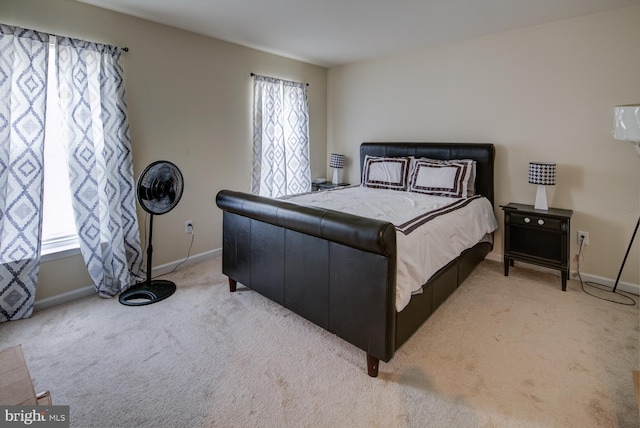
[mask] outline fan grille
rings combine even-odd
[[[143,171],[138,180],[137,187],[137,198],[139,203],[144,210],[152,214],[157,215],[167,213],[176,206],[182,196],[183,188],[183,177],[181,172],[177,166],[171,162],[167,161],[156,161],[151,164]]]

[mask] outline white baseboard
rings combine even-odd
[[[615,283],[615,279],[607,278],[594,275],[588,273],[580,272],[580,275],[585,282],[589,281],[604,285],[609,287],[613,287]],[[640,296],[640,285],[621,281],[619,281],[617,289],[634,294],[635,294]],[[559,275],[559,271],[539,266],[523,263],[521,264],[515,261],[516,266],[524,267],[529,269],[555,273]],[[503,255],[491,251],[486,257],[486,259],[502,263],[503,261]],[[577,271],[570,271],[570,279],[577,279]]]
[[[95,289],[93,285],[89,285],[77,289],[39,300],[34,303],[34,311],[39,311],[73,301],[78,299],[96,294]],[[198,254],[191,256],[185,261],[184,259],[168,263],[157,267],[153,267],[152,272],[153,277],[166,274],[170,272],[180,264],[183,267],[189,266],[205,260],[210,259],[222,254],[222,249],[220,248]]]
[[[94,286],[90,285],[63,293],[39,300],[35,301],[34,306],[34,311],[38,311],[46,309],[76,300],[82,298],[87,297],[96,293]]]
[[[191,256],[186,261],[180,260],[172,262],[162,265],[153,267],[152,272],[152,276],[164,275],[172,271],[177,265],[181,264],[181,267],[189,266],[200,262],[209,259],[213,258],[222,254],[222,248],[219,248]]]
[[[92,284],[84,287],[36,301],[34,305],[34,311],[42,310],[95,294],[95,290]],[[152,273],[153,277],[169,273],[181,263],[184,267],[192,265],[202,261],[216,257],[222,254],[222,249],[220,248],[190,256],[188,261],[180,260],[161,265],[153,268]],[[613,288],[615,280],[581,272],[581,275],[584,281],[593,281]],[[638,295],[640,295],[640,285],[626,282],[619,282],[618,289]],[[516,265],[536,270],[547,272],[560,273],[558,271],[534,265],[524,264],[520,265],[517,261]],[[503,259],[501,254],[491,252],[486,257],[486,259],[502,263]],[[571,278],[575,277],[576,272],[571,272]]]

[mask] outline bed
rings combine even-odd
[[[397,249],[396,227],[391,222],[318,207],[228,190],[221,190],[216,197],[217,206],[223,210],[222,272],[228,277],[230,291],[235,292],[238,282],[274,301],[366,352],[367,373],[373,377],[378,376],[379,361],[389,362],[395,352],[454,291],[493,248],[493,239],[483,239],[465,249],[431,276],[399,312],[396,307]],[[483,196],[494,208],[494,169],[495,147],[489,144],[455,143],[363,143],[360,148],[360,167],[364,166],[367,157],[383,158],[410,157],[442,160],[469,159],[475,161],[475,194]]]

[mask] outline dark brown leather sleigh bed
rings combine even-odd
[[[396,279],[396,230],[391,223],[239,192],[224,190],[217,194],[216,203],[223,211],[223,243],[222,272],[229,277],[230,291],[235,291],[238,282],[287,308],[366,352],[368,375],[376,377],[380,360],[388,362],[397,350],[446,299],[492,249],[492,242],[481,242],[463,252],[460,256],[438,271],[423,287],[423,292],[412,297],[408,306],[398,313],[395,307]],[[476,192],[494,203],[494,146],[490,144],[444,143],[363,143],[360,148],[361,168],[366,155],[388,157],[411,156],[444,160],[453,159],[476,159]]]

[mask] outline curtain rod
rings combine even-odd
[[[84,40],[77,37],[64,36],[56,34],[50,33],[45,33],[51,36],[64,38],[68,38],[75,39],[85,41],[91,43],[96,43],[107,46],[115,46],[110,44],[99,42],[92,42],[88,40]],[[129,48],[125,46],[126,47],[120,47],[118,48],[125,52],[129,52]],[[34,30],[37,31],[39,30]]]
[[[93,42],[75,37],[64,36],[52,33],[50,33],[34,29],[30,29],[18,26],[0,23],[2,25],[6,25],[13,28],[18,28],[27,30],[31,31],[35,31],[42,34],[46,34],[49,36],[65,38],[70,38],[85,41],[91,43],[96,43],[108,46],[115,46],[105,43],[97,42]],[[120,47],[118,48],[125,52],[129,52],[129,48],[127,47]]]
[[[84,41],[91,43],[96,43],[107,46],[115,46],[105,43],[97,42],[93,42],[86,40],[81,39],[73,37],[66,37]],[[129,52],[130,49],[129,48],[125,46],[126,47],[117,47],[120,49],[124,52]],[[59,37],[65,37],[67,36],[62,36],[50,33],[46,33],[50,36]]]
[[[107,43],[97,42],[92,42],[88,40],[85,40],[75,37],[60,36],[58,35],[49,33],[50,36],[59,37],[65,37],[80,40],[85,41],[91,43],[95,43],[107,46],[116,46]],[[126,47],[117,47],[120,49],[125,52],[129,52],[130,49],[129,48],[125,46]]]
[[[253,77],[256,76],[260,76],[262,75],[258,75],[252,72],[252,73],[249,74]],[[268,77],[274,79],[281,80],[285,80],[283,79],[275,78],[267,76],[261,76],[264,77]],[[310,83],[304,83],[308,88],[309,84]],[[292,81],[290,82],[297,83],[301,83],[299,82]]]

